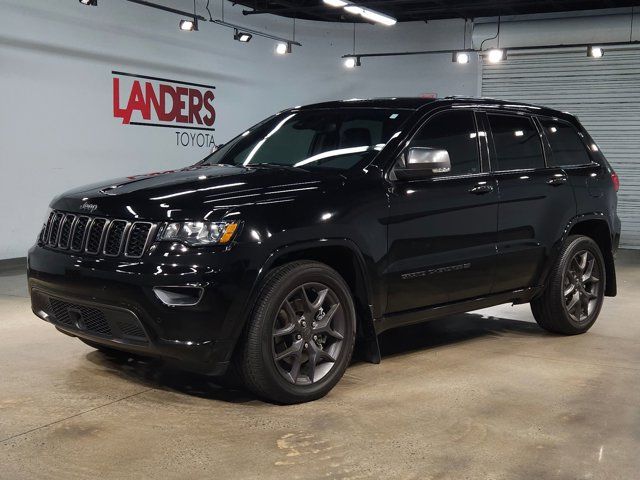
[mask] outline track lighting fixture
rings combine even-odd
[[[285,43],[281,42],[276,45],[276,53],[280,55],[283,55],[292,53],[292,47],[291,43]]]
[[[495,48],[497,49],[493,49],[489,50],[488,55],[488,61],[491,63],[498,63],[506,59],[507,58],[506,51],[506,50]]]
[[[97,0],[79,0],[79,4],[80,3],[86,6],[97,6]]]
[[[344,61],[344,65],[345,67],[350,69],[361,66],[361,62],[360,57],[347,57]]]
[[[452,56],[452,61],[459,64],[465,64],[469,63],[470,59],[470,55],[469,52],[463,51],[459,52],[454,52]]]
[[[236,29],[235,28],[234,39],[240,42],[245,43],[249,42],[252,38],[252,35],[249,33],[241,32]]]
[[[593,46],[588,46],[587,51],[587,56],[593,58],[599,58],[603,57],[605,51],[601,48],[603,47]]]
[[[198,31],[198,23],[197,18],[193,18],[195,19],[183,19],[179,22],[179,26],[180,30],[185,31]]]

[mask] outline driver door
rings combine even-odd
[[[422,147],[447,150],[451,163],[450,172],[433,173],[418,179],[392,182],[390,198],[390,215],[388,227],[388,266],[385,277],[388,285],[387,314],[433,306],[489,294],[492,286],[496,259],[498,196],[497,183],[489,171],[486,138],[486,133],[478,131],[475,113],[470,109],[456,109],[437,113],[428,118],[411,140],[407,148]]]

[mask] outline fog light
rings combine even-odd
[[[194,306],[198,304],[203,296],[204,290],[202,287],[196,286],[168,286],[166,287],[154,287],[153,290],[157,298],[165,305],[173,307],[186,306]]]

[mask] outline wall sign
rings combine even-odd
[[[214,104],[215,95],[213,86],[177,80],[130,73],[119,71],[112,71],[113,79],[113,116],[125,125],[168,128],[174,129],[176,145],[184,147],[203,147],[210,148],[215,145],[213,134],[216,115]]]

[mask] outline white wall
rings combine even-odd
[[[2,105],[0,112],[0,223],[3,227],[0,243],[0,259],[24,256],[35,238],[47,205],[53,196],[74,186],[109,178],[185,166],[205,156],[206,148],[178,146],[174,129],[127,126],[112,116],[112,69],[216,85],[216,142],[223,142],[242,129],[282,108],[329,99],[358,97],[419,95],[425,93],[475,95],[478,89],[476,65],[458,66],[446,55],[423,57],[400,57],[365,61],[362,68],[346,71],[339,57],[352,51],[352,25],[297,21],[297,38],[302,44],[292,55],[277,56],[273,54],[274,42],[256,37],[247,45],[232,40],[233,31],[210,23],[200,24],[200,32],[179,32],[177,16],[117,0],[99,0],[99,7],[84,7],[75,0],[0,0],[0,86]],[[357,25],[358,52],[418,50],[457,47],[462,39],[462,21],[399,24],[391,28],[367,25]],[[291,20],[266,15],[245,17],[228,2],[224,19],[285,36],[291,36]],[[189,10],[191,0],[156,0],[160,3]],[[220,17],[220,3],[214,0],[214,17]]]

